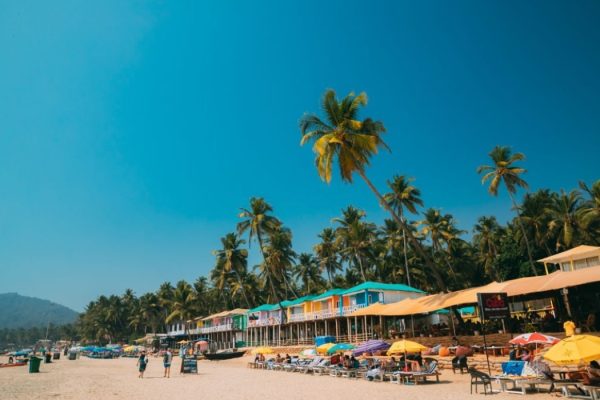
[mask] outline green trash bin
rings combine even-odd
[[[31,356],[29,362],[29,373],[39,373],[41,361],[42,361],[42,358]]]

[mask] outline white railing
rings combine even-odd
[[[228,324],[223,324],[209,327],[205,327],[199,328],[199,333],[203,334],[208,333],[222,332],[227,331],[231,331],[232,329],[232,324],[230,323]]]
[[[313,313],[309,313],[305,314],[303,313],[300,313],[296,314],[292,314],[289,319],[290,322],[295,322],[304,321],[308,319],[307,316]]]
[[[352,305],[343,307],[342,310],[342,315],[345,316],[346,316],[360,309],[367,307],[367,304],[359,304],[361,305],[355,304],[357,305]]]
[[[266,319],[250,320],[248,322],[248,326],[251,327],[270,326],[275,325],[279,325],[281,321],[277,318],[268,318],[270,319]]]

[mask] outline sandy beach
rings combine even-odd
[[[174,370],[170,379],[163,378],[162,361],[158,358],[151,358],[144,380],[137,377],[136,358],[105,360],[82,358],[73,362],[63,359],[50,364],[42,364],[40,374],[29,374],[27,367],[20,367],[0,369],[0,400],[64,399],[100,400],[109,399],[137,399],[152,400],[206,398],[248,399],[283,398],[287,400],[368,398],[373,399],[397,399],[424,400],[433,398],[455,400],[469,397],[469,375],[454,375],[451,371],[443,370],[440,384],[410,385],[398,385],[387,382],[370,382],[361,380],[307,375],[296,373],[248,369],[245,364],[252,358],[246,357],[241,359],[215,362],[198,361],[198,375],[179,375],[179,359],[174,359]],[[527,396],[537,399],[550,399],[550,395],[546,393],[535,393]],[[500,394],[493,397],[499,399],[515,398],[510,394]]]

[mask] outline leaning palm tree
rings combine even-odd
[[[291,231],[284,227],[280,226],[271,233],[266,242],[263,249],[265,257],[263,263],[258,266],[261,271],[261,276],[269,286],[271,294],[271,300],[279,302],[286,297],[289,290],[295,296],[295,290],[290,283],[290,275],[296,254],[293,250],[292,245],[292,238]]]
[[[367,104],[367,97],[365,93],[357,95],[351,93],[341,100],[337,100],[335,91],[327,90],[324,95],[322,105],[326,117],[325,121],[314,114],[305,114],[300,121],[300,128],[302,136],[301,146],[313,140],[313,149],[316,154],[315,162],[319,176],[328,184],[331,180],[335,160],[337,162],[342,180],[351,183],[353,179],[353,174],[357,173],[365,182],[376,196],[381,206],[387,210],[398,224],[404,227],[404,223],[394,211],[366,175],[366,169],[369,165],[372,157],[377,154],[380,148],[389,149],[380,136],[386,131],[383,123],[367,118],[363,120],[358,120],[359,109]],[[412,245],[423,259],[438,283],[439,288],[446,291],[446,285],[431,259],[413,235],[407,229],[407,234]]]
[[[410,183],[414,180],[401,175],[399,176],[394,176],[392,181],[388,181],[388,185],[392,191],[384,195],[385,200],[388,202],[389,206],[397,212],[401,220],[406,224],[406,219],[404,215],[404,209],[413,214],[417,213],[416,206],[423,206],[423,202],[420,196],[420,190]],[[404,263],[408,286],[412,286],[408,264],[407,245],[405,226],[401,226],[403,242],[404,254]]]
[[[522,153],[512,153],[510,148],[503,146],[496,146],[489,154],[494,164],[492,165],[482,165],[477,168],[477,173],[484,173],[482,180],[482,184],[491,181],[487,191],[494,196],[497,196],[500,184],[503,183],[507,190],[517,216],[517,220],[521,230],[526,246],[529,261],[531,269],[534,275],[538,275],[533,261],[531,249],[520,215],[519,208],[514,197],[518,188],[528,189],[528,183],[519,176],[527,171],[523,168],[515,165],[516,162],[524,160],[526,156]]]
[[[276,217],[269,215],[273,210],[271,206],[262,198],[253,198],[250,199],[250,209],[242,208],[242,212],[238,216],[244,220],[238,223],[237,227],[238,233],[240,236],[247,232],[248,232],[248,244],[250,245],[255,238],[258,242],[260,249],[259,249],[264,259],[264,239],[278,228],[282,224]]]

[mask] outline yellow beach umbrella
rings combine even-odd
[[[327,354],[327,351],[336,344],[334,343],[326,343],[317,347],[316,349],[319,354]]]
[[[180,344],[186,344],[189,342],[186,340],[182,340],[176,343]]]
[[[573,335],[562,340],[550,348],[543,356],[544,358],[557,364],[565,365],[586,363],[591,361],[600,359],[600,337],[588,335]]]
[[[404,353],[414,353],[423,351],[428,348],[416,342],[412,341],[404,340],[394,342],[387,352],[388,355]]]
[[[252,354],[270,354],[274,353],[274,350],[272,348],[263,346],[262,347],[258,347],[253,350],[252,349]]]

